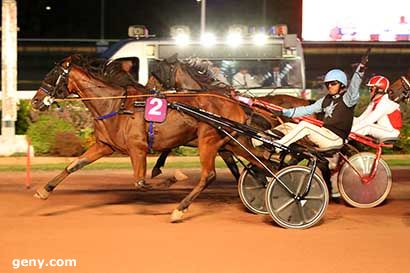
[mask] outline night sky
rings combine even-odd
[[[19,38],[75,38],[96,39],[100,38],[101,0],[17,0],[18,12]],[[200,4],[195,0],[147,0],[143,1],[133,0],[105,0],[104,38],[109,39],[118,39],[127,37],[128,26],[140,24],[147,26],[151,34],[155,34],[159,37],[169,37],[169,26],[180,24],[189,25],[194,33],[199,30],[200,18]],[[250,26],[263,26],[263,0],[207,0],[207,29],[222,34],[230,24],[244,24]],[[266,0],[266,26],[282,23],[288,24],[289,33],[301,33],[301,0]],[[46,9],[48,5],[50,9]]]

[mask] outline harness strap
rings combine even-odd
[[[128,96],[128,91],[127,87],[124,87],[125,94],[121,100],[120,109],[120,111],[124,111],[125,109],[125,104],[127,100]]]
[[[110,118],[118,114],[118,112],[112,112],[110,113],[109,113],[105,115],[98,117],[94,118],[97,120],[101,120],[105,119]]]
[[[151,121],[149,122],[148,139],[148,150],[151,151],[152,149],[154,139],[154,135],[153,122]]]

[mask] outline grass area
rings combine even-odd
[[[83,168],[86,170],[105,170],[114,169],[118,170],[125,169],[131,170],[132,168],[131,164],[122,162],[117,163],[107,162],[97,162]],[[54,164],[34,164],[30,167],[32,171],[47,171],[62,170],[68,165],[65,163],[58,163]],[[177,169],[192,168],[200,168],[200,163],[196,160],[197,161],[177,162],[167,162],[164,168],[173,168]],[[21,172],[26,171],[25,165],[0,165],[0,172]],[[391,166],[410,166],[410,159],[386,159],[387,163]],[[221,159],[216,159],[216,168],[226,168],[226,166]],[[147,164],[147,168],[150,169],[155,165],[152,161]]]
[[[410,160],[406,159],[389,159],[385,161],[390,165],[388,166],[409,166],[410,168]]]
[[[132,169],[131,163],[122,163],[124,162],[117,163],[105,162],[99,163],[97,162],[85,167],[84,166],[84,170],[104,170],[115,169],[119,170],[124,169]],[[36,171],[45,171],[62,170],[68,165],[64,163],[58,163],[56,164],[34,164],[31,166],[31,170]],[[199,168],[200,166],[199,161],[193,161],[191,162],[167,162],[164,168],[173,168],[177,169],[190,168]],[[0,165],[0,172],[4,172],[8,171],[15,172],[19,172],[26,171],[26,165]],[[216,168],[225,168],[226,166],[222,160],[216,160]],[[147,166],[149,170],[154,166],[154,163],[148,163]]]

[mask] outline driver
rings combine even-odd
[[[390,84],[388,79],[380,74],[371,78],[368,83],[369,91],[371,95],[371,102],[363,113],[359,117],[354,119],[353,123],[352,132],[364,135],[369,135],[378,139],[387,138],[396,138],[399,136],[402,125],[402,117],[399,104],[389,99],[388,93],[387,93]]]
[[[338,69],[330,70],[326,75],[324,81],[327,88],[328,94],[311,105],[298,107],[290,109],[285,109],[276,113],[288,117],[293,118],[310,115],[317,113],[324,113],[323,128],[304,121],[296,125],[291,123],[286,123],[276,128],[280,131],[285,132],[287,127],[292,129],[283,137],[276,142],[288,146],[306,136],[311,141],[320,148],[324,149],[335,146],[342,146],[349,135],[353,122],[354,108],[359,99],[359,87],[361,83],[365,68],[366,61],[362,61],[358,66],[352,77],[349,87],[347,89],[347,76],[342,70]]]
[[[306,137],[320,148],[327,149],[336,146],[342,146],[350,133],[353,121],[354,109],[359,99],[359,89],[364,72],[367,60],[363,60],[358,66],[352,77],[349,87],[347,89],[347,76],[342,70],[338,69],[330,70],[325,76],[324,82],[327,89],[328,94],[309,106],[303,106],[290,109],[285,109],[277,113],[291,118],[311,115],[315,113],[324,113],[322,128],[302,120],[299,124],[290,123],[286,123],[275,128],[280,131],[287,134],[276,142],[288,146],[306,136]],[[331,174],[328,166],[329,162],[328,161],[318,162],[318,167],[322,170],[322,175],[326,182],[329,192],[332,192],[332,185],[330,181]],[[290,127],[291,131],[287,131]]]

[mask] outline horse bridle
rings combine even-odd
[[[56,67],[58,70],[59,75],[54,85],[48,83],[44,81],[43,81],[41,86],[40,89],[48,95],[43,99],[43,104],[47,105],[45,106],[50,106],[54,101],[57,97],[57,93],[61,86],[65,84],[67,84],[68,78],[71,68],[71,63],[66,61],[67,67],[63,67],[61,63]]]
[[[196,81],[197,83],[200,87],[200,89],[178,88],[176,86],[176,64],[174,63],[168,63],[167,61],[166,65],[162,64],[158,65],[160,72],[154,71],[150,73],[158,80],[158,81],[162,86],[164,88],[168,90],[174,89],[178,91],[181,90],[198,92],[199,91],[208,91],[208,88],[204,88],[202,84],[201,84]],[[187,73],[189,73],[192,78],[196,78],[195,77],[189,69],[186,69]]]
[[[176,69],[175,64],[171,63],[167,63],[166,68],[162,65],[158,65],[158,67],[160,71],[159,73],[156,71],[151,72],[151,73],[161,84],[165,89],[173,89],[175,85],[175,77]]]
[[[404,76],[402,76],[400,77],[402,84],[402,86],[405,91],[400,95],[400,100],[407,103],[410,99],[410,83],[408,79]]]
[[[402,83],[405,90],[408,92],[410,91],[410,83],[405,76],[401,76]]]

